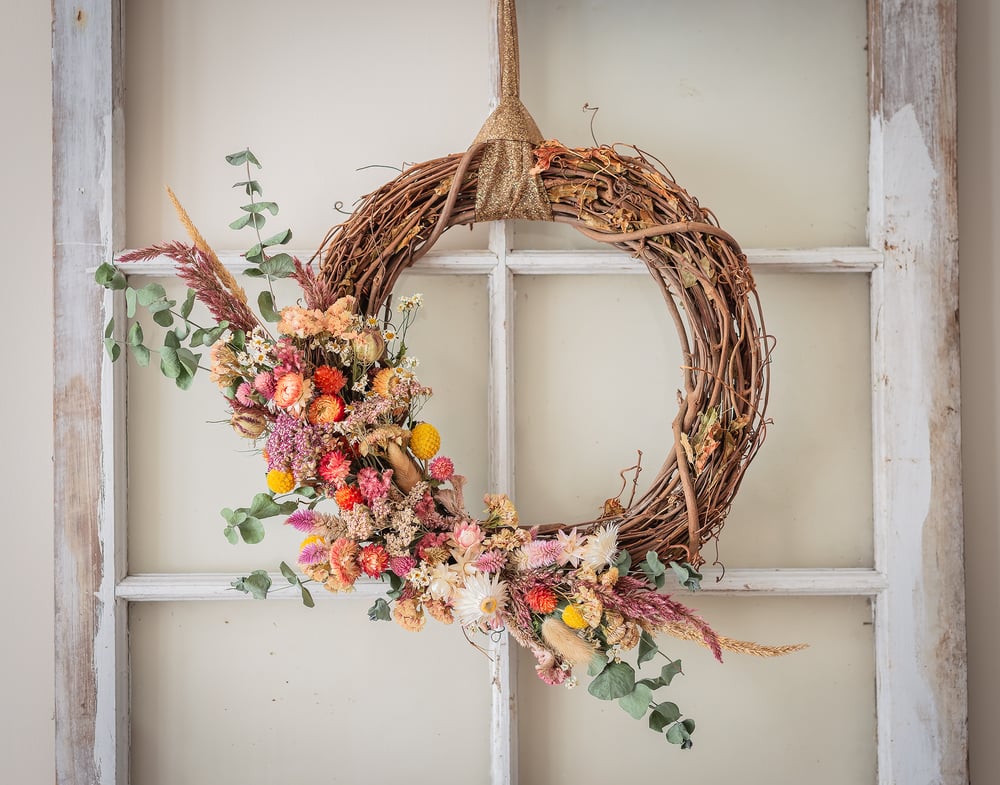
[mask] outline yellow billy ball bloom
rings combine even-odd
[[[418,459],[426,461],[435,455],[438,451],[440,447],[440,435],[436,428],[428,423],[419,423],[412,429],[410,443],[410,448],[414,455]]]
[[[276,469],[272,469],[267,474],[267,485],[270,490],[276,494],[283,494],[291,492],[296,486],[292,473]]]
[[[579,610],[574,604],[567,605],[562,614],[562,621],[570,628],[579,630],[587,628],[588,624]]]

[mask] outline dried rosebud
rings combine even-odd
[[[261,436],[268,424],[268,418],[261,412],[250,410],[240,410],[233,413],[230,422],[234,430],[239,436],[249,439],[256,439]]]
[[[384,339],[379,331],[367,330],[353,340],[352,344],[356,361],[364,365],[370,365],[374,363],[382,356],[385,346]]]

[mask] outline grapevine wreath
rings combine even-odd
[[[620,706],[681,747],[690,747],[694,721],[683,719],[675,704],[653,697],[681,668],[669,658],[657,675],[639,679],[635,669],[659,654],[654,635],[662,632],[703,642],[720,660],[722,648],[768,656],[793,650],[721,638],[695,613],[660,590],[672,573],[688,588],[697,588],[701,546],[718,535],[746,469],[763,441],[768,387],[767,339],[751,270],[737,242],[655,161],[635,148],[571,148],[544,138],[518,98],[516,28],[511,0],[500,3],[502,100],[468,151],[412,166],[363,200],[348,220],[332,229],[308,263],[274,251],[290,239],[290,231],[263,238],[265,214],[278,212],[250,171],[260,163],[248,149],[227,159],[248,172],[241,185],[251,201],[233,227],[256,229],[258,242],[246,254],[249,275],[267,279],[255,313],[243,289],[204,240],[171,192],[171,197],[192,242],[159,244],[120,257],[124,264],[167,255],[191,289],[180,308],[156,283],[134,290],[118,267],[102,264],[96,279],[108,289],[123,290],[129,316],[144,306],[167,332],[159,352],[161,371],[186,389],[200,365],[199,347],[210,347],[211,376],[226,398],[233,430],[262,448],[268,489],[245,508],[223,510],[227,539],[255,543],[263,537],[262,519],[279,515],[305,536],[297,559],[301,574],[282,562],[281,573],[311,607],[310,582],[335,592],[350,591],[360,578],[385,581],[388,593],[368,610],[372,619],[393,619],[407,630],[421,630],[427,617],[489,635],[505,630],[536,657],[538,676],[549,684],[575,685],[578,671],[590,672],[589,693]],[[570,526],[559,523],[523,528],[510,498],[487,494],[482,518],[466,512],[462,477],[441,450],[441,434],[417,414],[432,391],[420,383],[404,337],[422,302],[418,294],[390,303],[398,278],[452,226],[512,218],[557,221],[644,261],[675,324],[684,362],[666,460],[646,493],[637,500],[608,499],[598,518]],[[269,282],[288,276],[302,287],[299,303],[278,309]],[[134,320],[124,341],[140,365],[151,359],[140,323]],[[232,584],[258,598],[272,588],[267,572],[256,571]],[[190,320],[196,298],[216,321],[209,327]],[[112,320],[104,336],[112,360],[122,353]]]

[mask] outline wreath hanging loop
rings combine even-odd
[[[489,117],[476,137],[474,145],[485,144],[476,192],[476,222],[512,219],[552,221],[552,214],[548,198],[538,176],[534,171],[533,148],[542,142],[543,137],[536,123],[520,99],[519,55],[515,8],[513,0],[501,0],[498,9],[498,36],[500,43],[500,71],[501,93],[499,105]]]

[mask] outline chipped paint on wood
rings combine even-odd
[[[57,0],[53,5],[53,204],[55,325],[54,348],[54,424],[56,656],[56,781],[65,785],[124,785],[127,781],[127,671],[125,663],[125,613],[114,597],[115,582],[124,570],[124,558],[111,529],[121,513],[123,476],[116,457],[121,455],[123,413],[107,403],[107,385],[117,383],[102,370],[101,324],[102,296],[87,270],[108,259],[123,237],[122,204],[123,172],[120,1],[102,0],[78,4]]]
[[[884,247],[884,263],[872,275],[876,568],[886,574],[888,586],[876,602],[877,703],[879,742],[879,782],[883,785],[963,785],[967,783],[966,677],[959,421],[959,355],[957,305],[957,191],[955,169],[955,2],[872,0],[870,7],[871,145],[870,240]]]

